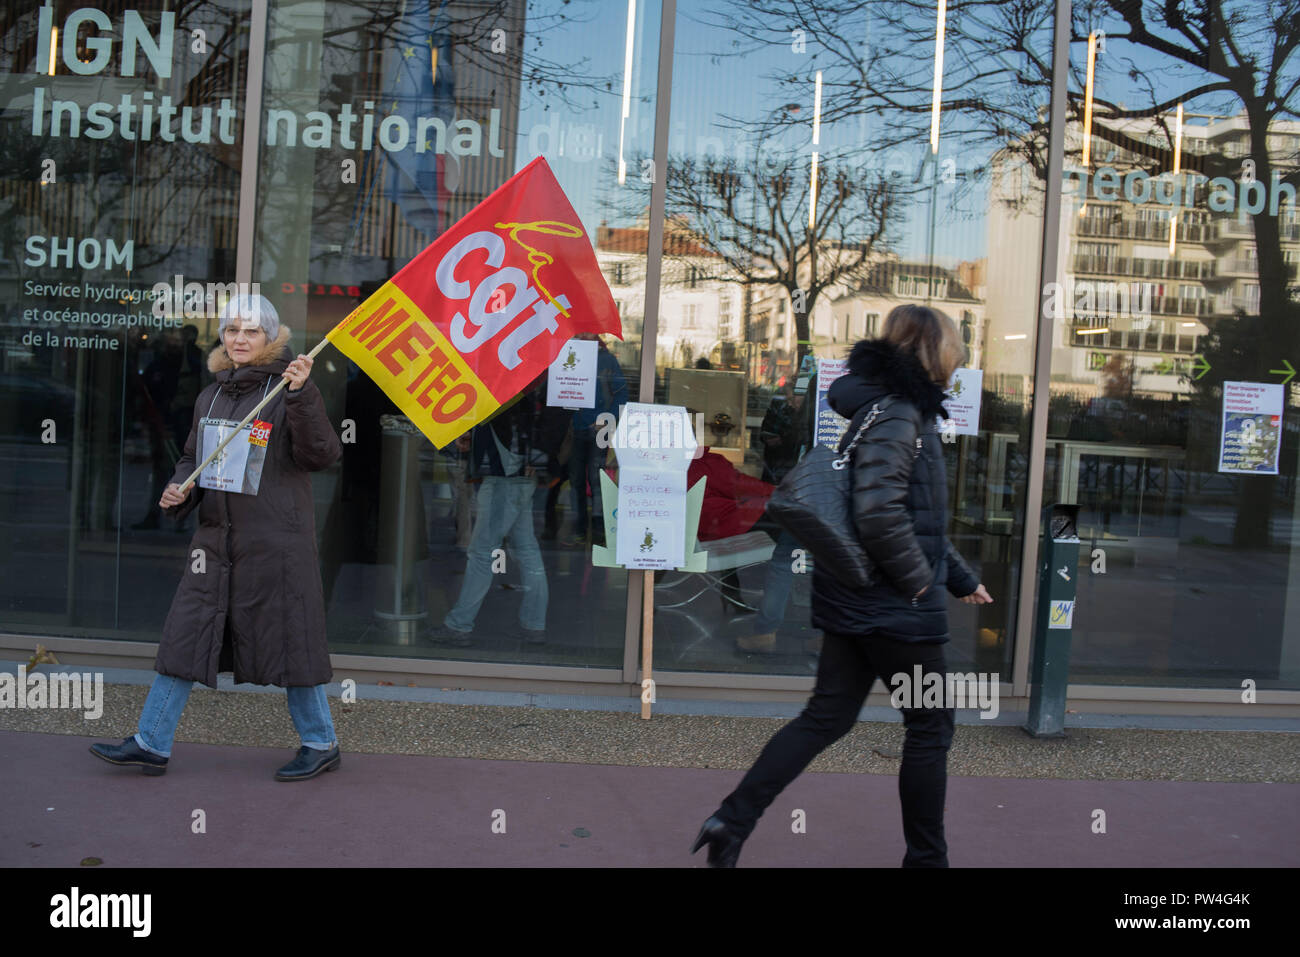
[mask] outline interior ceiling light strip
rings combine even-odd
[[[939,120],[942,90],[943,61],[946,18],[946,0],[939,0],[938,4],[932,109],[930,140],[932,154],[937,154],[939,134]]]
[[[625,47],[623,100],[620,124],[620,132],[618,162],[618,184],[623,185],[626,179],[626,163],[624,155],[625,132],[626,122],[630,115],[631,79],[633,56],[636,0],[628,0],[627,29]]]

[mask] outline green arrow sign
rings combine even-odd
[[[1196,371],[1194,378],[1199,380],[1210,369],[1210,365],[1203,356],[1197,355],[1193,357],[1196,361],[1194,362],[1192,368]]]
[[[1280,374],[1285,375],[1281,384],[1287,384],[1296,373],[1295,367],[1294,369],[1287,359],[1281,360],[1285,368],[1281,369],[1268,370],[1270,374]]]

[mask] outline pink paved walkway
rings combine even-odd
[[[276,783],[271,773],[293,755],[287,750],[187,744],[163,778],[112,767],[88,754],[91,738],[0,731],[0,866],[76,866],[84,857],[101,857],[105,866],[703,866],[704,851],[693,858],[686,852],[701,822],[740,778],[737,771],[536,763],[345,753],[341,770],[299,784]],[[952,777],[949,781],[947,823],[952,866],[1167,867],[1292,867],[1300,865],[1300,785]],[[741,866],[898,866],[903,852],[895,776],[808,773],[799,779],[771,807],[741,855]],[[1106,834],[1092,833],[1093,809],[1106,811]],[[806,834],[791,833],[792,811],[806,814]],[[206,812],[206,834],[190,831],[195,809]],[[505,834],[492,832],[495,811],[505,811]]]

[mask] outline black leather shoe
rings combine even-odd
[[[275,775],[276,781],[297,781],[310,779],[325,771],[337,770],[342,762],[338,745],[327,751],[302,746],[293,760],[278,770]]]
[[[744,839],[735,835],[728,825],[715,815],[710,817],[704,824],[691,850],[692,855],[707,843],[709,847],[708,858],[708,866],[712,868],[735,868]]]
[[[135,741],[134,736],[128,736],[120,745],[102,744],[92,744],[89,750],[98,757],[114,765],[140,767],[144,774],[150,776],[159,776],[165,773],[168,759],[144,750]]]
[[[421,632],[419,636],[422,641],[428,644],[458,647],[469,647],[473,642],[470,632],[464,632],[444,626],[430,627]]]
[[[519,626],[514,631],[515,637],[530,645],[546,645],[548,638],[546,630],[532,630]]]

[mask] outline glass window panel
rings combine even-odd
[[[1130,340],[1098,367],[1078,341],[1052,354],[1052,403],[1068,413],[1050,418],[1048,468],[1060,477],[1055,495],[1081,505],[1080,534],[1085,539],[1071,653],[1072,681],[1233,687],[1249,676],[1260,688],[1300,685],[1300,557],[1295,551],[1297,449],[1293,407],[1284,392],[1285,362],[1296,363],[1300,318],[1283,265],[1298,246],[1285,224],[1295,205],[1287,184],[1299,161],[1286,141],[1295,134],[1300,58],[1270,58],[1277,35],[1257,3],[1217,0],[1193,8],[1175,32],[1152,5],[1132,5],[1129,23],[1106,8],[1075,5],[1066,182],[1091,181],[1092,194],[1068,188],[1063,218],[1070,227],[1071,260],[1090,250],[1095,188],[1122,182],[1104,206],[1120,240],[1116,263],[1135,257],[1163,263],[1170,282],[1152,282],[1152,321],[1140,346]],[[1225,420],[1225,392],[1241,382],[1260,384],[1271,411],[1251,418],[1250,441],[1241,444],[1243,417]],[[1107,36],[1097,48],[1088,163],[1082,155],[1089,33]],[[1115,321],[1144,322],[1145,300],[1115,309]],[[1105,573],[1093,573],[1090,555],[1104,556]],[[1194,353],[1170,369],[1172,352]],[[1119,284],[1128,278],[1118,269],[1103,278]]]
[[[599,345],[596,408],[573,411],[549,406],[521,426],[547,463],[518,478],[495,474],[491,424],[439,450],[407,426],[375,385],[333,349],[322,354],[314,374],[336,423],[352,420],[356,437],[336,469],[316,475],[321,558],[333,651],[621,668],[625,641],[626,571],[592,566],[592,542],[604,543],[600,474],[608,451],[598,440],[597,416],[637,397],[648,222],[645,208],[624,209],[620,197],[639,188],[652,147],[660,5],[636,3],[630,27],[628,3],[511,0],[495,4],[281,0],[271,4],[264,118],[297,117],[298,145],[266,146],[261,156],[255,271],[290,326],[312,345],[366,296],[525,164],[544,155],[576,211],[622,313],[624,340],[608,337]],[[414,45],[403,38],[431,36],[437,59],[423,46],[429,83],[412,92],[399,78]],[[469,634],[466,647],[428,643],[429,630],[447,624]],[[331,128],[333,140],[304,142],[309,121]],[[544,645],[520,632],[547,625]],[[399,148],[399,117],[413,135]],[[344,121],[351,114],[350,141],[343,141]],[[380,138],[367,147],[367,128]]]
[[[951,662],[1008,673],[1023,515],[1026,435],[1037,296],[1047,129],[1032,118],[1008,130],[990,117],[1037,117],[1050,93],[1051,9],[1017,13],[990,5],[992,19],[953,14],[948,22],[944,99],[936,153],[930,143],[935,13],[933,6],[887,2],[770,4],[736,0],[685,0],[678,7],[667,184],[668,231],[656,357],[656,399],[686,405],[697,414],[712,487],[737,489],[735,501],[706,500],[704,547],[717,553],[715,573],[665,576],[657,587],[656,666],[663,669],[808,674],[818,633],[810,624],[811,565],[763,514],[762,501],[811,445],[819,359],[843,358],[859,337],[877,334],[884,317],[899,302],[927,302],[962,325],[973,367],[984,371],[979,431],[946,446],[952,501],[951,539],[979,570],[996,603],[980,607],[951,603]],[[716,302],[739,293],[739,328],[723,330]],[[685,325],[682,304],[703,293],[696,326]],[[1017,31],[1025,53],[1006,53],[1007,29]],[[708,269],[710,283],[691,288],[692,267]]]
[[[196,395],[211,380],[203,358],[215,332],[216,295],[235,279],[236,235],[250,4],[244,0],[207,0],[183,5],[141,0],[129,8],[87,8],[99,16],[77,25],[73,5],[10,5],[0,24],[0,196],[0,287],[5,291],[4,333],[0,338],[0,517],[7,546],[0,557],[6,629],[26,633],[155,640],[188,559],[185,546],[194,518],[177,528],[156,506],[189,434]],[[153,285],[178,283],[181,295],[158,298]]]

